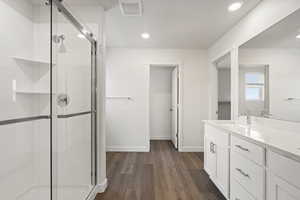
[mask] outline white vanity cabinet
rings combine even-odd
[[[205,152],[204,158],[205,160],[204,167],[205,171],[209,174],[210,178],[215,184],[225,197],[229,197],[229,134],[210,125],[205,125],[205,133],[204,142],[205,148],[204,152]]]
[[[238,126],[211,121],[205,123],[204,146],[204,170],[208,173],[210,178],[228,200],[300,200],[300,155],[298,152],[298,143],[299,139],[298,135],[288,138],[284,138],[285,133],[272,132],[269,130],[259,130],[247,128],[243,133]],[[264,143],[260,138],[264,138]]]

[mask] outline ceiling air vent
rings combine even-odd
[[[142,16],[143,12],[143,9],[142,0],[119,0],[120,7],[121,11],[124,16]]]

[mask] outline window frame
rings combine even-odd
[[[244,95],[245,101],[252,102],[256,102],[265,101],[265,74],[260,72],[245,72],[244,75]],[[251,99],[247,98],[247,89],[250,88],[258,88],[259,90],[259,99]],[[258,83],[251,82],[247,82],[247,77],[246,79],[247,74],[255,74],[262,75],[263,79],[263,82],[256,82]]]

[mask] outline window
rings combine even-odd
[[[264,73],[254,72],[250,72],[252,73],[245,73],[245,97],[246,101],[264,101],[265,92],[264,90],[265,86]]]

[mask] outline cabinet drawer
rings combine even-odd
[[[231,183],[231,196],[230,200],[255,200],[240,184],[233,180]]]
[[[264,151],[265,152],[264,148],[246,141],[237,137],[232,136],[231,141],[231,149],[236,152],[253,161],[260,165],[264,165],[265,155]]]
[[[237,182],[242,186],[253,196],[258,200],[263,200],[265,195],[265,173],[264,169],[260,166],[249,160],[245,158],[240,154],[235,152],[234,151],[231,155],[231,180],[235,180]]]
[[[300,189],[300,163],[293,160],[268,150],[267,155],[267,168],[274,174],[281,178],[287,182],[296,186]]]

